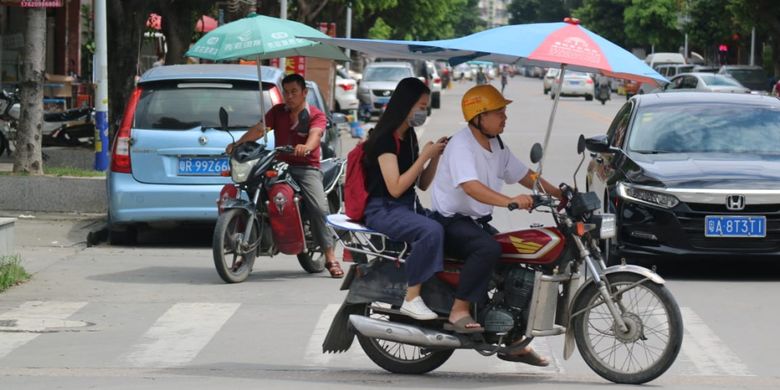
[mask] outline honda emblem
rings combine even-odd
[[[745,195],[731,195],[726,198],[726,207],[728,210],[737,211],[743,210],[745,207]]]

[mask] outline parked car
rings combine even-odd
[[[114,244],[135,242],[137,229],[141,225],[176,222],[213,223],[217,217],[216,199],[223,185],[231,181],[220,174],[228,168],[228,160],[224,153],[226,146],[233,140],[228,133],[219,129],[219,108],[224,107],[230,115],[231,132],[236,139],[260,120],[257,68],[245,65],[199,64],[154,67],[142,75],[128,101],[118,130],[113,143],[110,168],[107,179],[109,241]],[[282,101],[281,82],[284,75],[278,68],[262,67],[262,85],[265,110]],[[273,132],[269,132],[269,146],[273,144]],[[327,143],[323,149],[331,147]]]
[[[454,79],[457,80],[465,79],[470,81],[473,80],[474,74],[471,69],[471,67],[467,64],[463,63],[458,65],[454,67],[453,71]]]
[[[412,65],[407,62],[375,62],[366,66],[363,72],[363,79],[360,84],[358,90],[358,95],[361,105],[360,110],[362,119],[367,120],[373,115],[380,115],[383,111],[385,106],[389,100],[396,86],[401,79],[408,77],[414,77],[414,71]]]
[[[685,64],[662,64],[664,65],[659,65],[654,68],[658,73],[667,78],[670,78],[678,74],[683,73],[688,73],[693,71],[694,66]]]
[[[345,69],[341,68],[341,70],[337,69],[336,76],[336,83],[334,95],[335,106],[334,110],[338,112],[346,112],[352,110],[357,110],[359,106],[359,101],[357,95],[357,82],[349,77]]]
[[[724,75],[709,73],[684,73],[672,78],[669,84],[664,87],[664,91],[671,92],[689,92],[693,91],[743,93],[750,93],[750,89],[744,87],[732,78]]]
[[[762,67],[757,66],[741,65],[725,65],[720,68],[719,73],[730,76],[738,81],[743,86],[750,89],[754,93],[765,94],[771,91],[771,86],[769,77]]]
[[[430,103],[428,109],[428,115],[432,114],[431,113],[431,108],[440,108],[441,103],[441,95],[443,88],[442,83],[442,79],[437,70],[436,67],[432,61],[426,61],[426,84],[431,90],[431,96]]]
[[[595,93],[594,85],[594,81],[592,77],[589,73],[567,70],[564,75],[563,82],[561,86],[561,96],[580,96],[585,98],[585,100],[592,101]],[[550,93],[551,100],[552,98],[553,100],[558,92],[558,86],[557,81],[553,81]]]
[[[720,257],[736,256],[753,259],[761,257],[779,258],[780,248],[780,99],[748,94],[680,93],[635,96],[620,109],[605,134],[586,139],[586,147],[592,152],[586,179],[587,189],[602,196],[603,211],[616,214],[618,230],[615,239],[603,243],[611,263],[623,258],[639,260],[649,258],[680,260],[702,257],[710,260]]]
[[[659,65],[666,64],[686,64],[686,61],[684,57],[681,53],[665,52],[658,52],[647,55],[647,56],[644,60],[652,69]]]
[[[720,68],[716,66],[700,65],[695,65],[692,71],[692,72],[705,73],[718,73],[718,72]]]

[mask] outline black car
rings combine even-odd
[[[624,258],[630,261],[660,256],[674,258],[706,258],[742,256],[780,258],[780,99],[750,94],[694,93],[637,95],[626,103],[615,117],[606,134],[586,139],[586,145],[593,158],[588,167],[587,188],[601,195],[605,212],[616,213],[618,231],[615,239],[604,243],[608,261],[614,263]]]

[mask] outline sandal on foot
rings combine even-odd
[[[453,331],[457,333],[465,334],[480,333],[484,332],[484,328],[470,316],[468,315],[454,322],[455,323],[448,322],[444,324],[444,329],[449,331]],[[467,327],[469,324],[474,324],[478,326]]]
[[[325,263],[325,267],[329,272],[331,277],[334,278],[341,278],[345,275],[338,261],[333,261],[335,262],[327,262]]]
[[[549,361],[545,359],[535,351],[531,350],[532,351],[521,354],[503,354],[501,353],[497,354],[498,358],[506,361],[515,362],[525,363],[534,366],[545,367],[549,365]]]

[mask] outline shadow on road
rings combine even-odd
[[[658,273],[665,278],[673,280],[710,281],[736,281],[740,280],[749,281],[780,281],[780,259],[758,259],[737,258],[733,259],[713,259],[709,260],[701,259],[669,260],[662,260],[642,262],[637,264],[650,268],[654,264]]]

